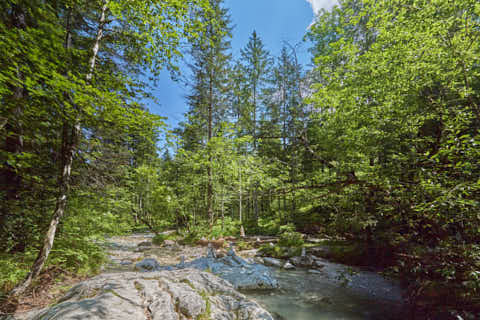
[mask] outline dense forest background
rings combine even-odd
[[[148,229],[154,233],[173,228],[193,238],[269,234],[295,231],[352,240],[366,248],[363,257],[399,276],[409,285],[410,298],[430,297],[429,303],[460,310],[476,310],[480,304],[480,130],[480,5],[476,0],[393,1],[345,0],[331,11],[322,11],[304,37],[312,55],[312,68],[299,64],[295,45],[286,43],[279,57],[271,55],[255,31],[237,60],[233,59],[230,45],[232,22],[222,0],[160,1],[7,0],[0,3],[0,204],[0,287],[4,293],[23,283],[26,287],[43,269],[55,268],[83,273],[96,272],[104,256],[95,241],[105,236]],[[162,68],[176,76],[189,73],[188,112],[178,129],[167,131],[162,117],[149,112],[148,105],[156,102],[149,92]],[[178,68],[182,56],[188,63],[188,73]]]

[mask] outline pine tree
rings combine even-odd
[[[224,8],[222,0],[208,0],[212,10],[200,10],[197,14],[206,25],[197,39],[191,42],[191,53],[192,62],[190,66],[192,74],[191,94],[187,97],[190,108],[188,115],[188,120],[183,129],[184,140],[190,144],[185,147],[207,148],[208,156],[206,168],[207,174],[207,187],[206,208],[208,220],[212,225],[214,216],[213,202],[214,198],[212,157],[209,148],[209,143],[219,132],[222,122],[226,120],[228,103],[227,102],[229,83],[229,62],[231,58],[230,50],[231,24],[228,10]]]
[[[245,48],[241,50],[241,59],[240,61],[241,69],[244,75],[245,86],[244,90],[248,91],[247,104],[243,107],[248,110],[249,119],[247,120],[249,133],[253,138],[253,150],[256,151],[258,135],[257,130],[259,119],[261,119],[262,113],[260,106],[261,99],[259,97],[266,84],[271,63],[270,55],[264,47],[262,40],[257,35],[256,31],[253,32]]]

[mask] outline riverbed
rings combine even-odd
[[[269,291],[246,291],[242,292],[262,305],[279,320],[318,320],[329,319],[358,320],[362,319],[381,320],[398,320],[408,318],[408,310],[402,299],[403,290],[398,282],[388,279],[374,272],[357,269],[323,260],[323,268],[315,270],[298,269],[289,271],[273,268],[273,272],[280,284],[280,288]],[[139,243],[151,240],[151,235],[134,235],[126,237],[118,237],[108,240],[107,247],[111,260],[103,272],[111,272],[132,270],[135,262],[144,258],[154,258],[162,265],[173,265],[179,262],[180,256],[184,256],[187,262],[195,259],[205,254],[207,248],[192,246],[159,247],[139,251]],[[246,258],[251,254],[251,250],[246,254],[238,253]]]

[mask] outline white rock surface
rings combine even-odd
[[[182,269],[182,270],[141,273],[131,272],[104,274],[74,286],[55,306],[39,311],[28,320],[76,320],[80,319],[99,320],[171,320],[196,319],[202,316],[206,319],[219,320],[273,320],[272,316],[255,302],[236,291],[230,283],[217,277],[212,274],[194,269]]]

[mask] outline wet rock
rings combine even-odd
[[[150,258],[147,258],[135,264],[135,269],[141,271],[145,272],[148,271],[158,271],[161,267],[159,263],[154,259]]]
[[[141,242],[136,246],[141,247],[150,247],[152,246],[152,242],[150,241],[145,241]]]
[[[283,269],[287,270],[291,270],[295,269],[295,266],[288,261],[283,265]]]
[[[317,274],[321,274],[322,272],[318,270],[314,269],[310,269],[309,268],[308,273]]]
[[[263,264],[267,266],[278,267],[276,268],[281,268],[284,266],[284,262],[282,260],[273,258],[266,257],[264,258],[263,259]]]
[[[227,282],[211,274],[192,269],[183,270],[154,272],[148,274],[141,274],[132,272],[105,274],[79,284],[69,290],[57,305],[39,311],[27,320],[59,319],[66,320],[88,319],[93,320],[142,320],[146,319],[161,320],[195,319],[202,318],[216,320],[234,319],[249,320],[273,320],[272,316],[255,302],[247,299],[244,295],[239,293]]]
[[[219,259],[204,257],[195,260],[186,264],[187,267],[203,270],[207,270],[231,283],[236,289],[250,290],[251,289],[273,289],[278,287],[278,283],[272,274],[269,268],[259,264],[251,264],[240,257],[235,255],[236,256],[227,256]]]
[[[307,303],[314,304],[332,304],[332,302],[330,298],[325,296],[319,295],[315,293],[306,293],[300,297],[301,300]]]
[[[210,272],[228,281],[237,289],[242,289],[246,290],[253,289],[273,289],[278,287],[278,283],[268,267],[261,264],[251,263],[236,255],[232,248],[227,256],[220,258],[215,258],[215,251],[210,247],[208,251],[207,257],[202,257],[187,263],[181,263],[174,266],[162,266],[154,259],[146,259],[136,264],[136,269],[142,271],[148,271],[171,270],[186,268],[192,268]]]
[[[304,255],[306,256],[298,256],[290,258],[290,262],[297,267],[308,268],[313,266],[315,261],[312,256],[308,255]]]

